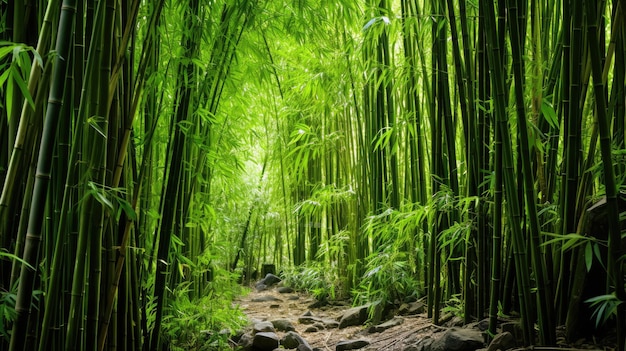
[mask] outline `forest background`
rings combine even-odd
[[[246,321],[230,302],[263,264],[274,264],[287,280],[321,300],[345,298],[372,303],[371,319],[379,319],[385,304],[427,296],[429,314],[437,324],[443,311],[453,311],[469,322],[489,316],[492,334],[499,315],[518,314],[526,344],[554,345],[556,326],[566,325],[568,337],[606,324],[617,328],[617,348],[624,351],[626,325],[624,239],[621,222],[626,175],[625,148],[626,23],[622,1],[454,0],[297,0],[154,0],[17,0],[0,2],[0,186],[0,350],[147,350],[200,348],[202,330],[238,329]],[[214,332],[210,342],[218,349],[225,341]]]

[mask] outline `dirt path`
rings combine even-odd
[[[337,343],[347,340],[361,339],[369,341],[371,345],[361,350],[404,350],[407,345],[443,329],[432,324],[428,318],[423,314],[402,317],[404,321],[399,325],[378,333],[368,333],[368,326],[353,326],[340,329],[336,328],[330,328],[312,332],[307,330],[312,325],[299,323],[298,319],[306,313],[318,318],[338,320],[346,309],[352,307],[346,304],[337,306],[329,305],[317,308],[309,307],[317,301],[306,294],[296,293],[280,294],[275,289],[258,292],[254,291],[236,301],[252,322],[263,321],[270,321],[278,319],[288,319],[293,325],[298,333],[314,348],[327,351],[335,351]],[[279,333],[281,338],[283,333]]]
[[[371,351],[378,350],[390,350],[403,351],[417,349],[408,346],[428,337],[440,338],[448,328],[437,326],[431,323],[424,313],[419,314],[402,316],[402,324],[377,333],[369,332],[369,326],[364,325],[341,328],[325,328],[315,331],[310,331],[311,324],[300,323],[300,318],[307,315],[323,320],[339,321],[344,312],[351,307],[348,303],[313,307],[316,300],[309,295],[295,292],[289,293],[280,293],[274,288],[264,291],[253,291],[235,301],[247,316],[252,324],[263,321],[274,321],[278,319],[286,319],[290,321],[296,332],[306,340],[314,350],[335,351],[338,343],[349,340],[366,340],[370,344],[361,350]],[[559,346],[563,350],[614,350],[614,335],[609,333],[609,337],[591,341],[582,339],[574,344],[566,344],[561,334]],[[547,350],[555,350],[560,348],[536,348]],[[285,333],[277,332],[281,339]],[[447,325],[457,324],[453,320]],[[513,348],[518,351],[525,348]]]

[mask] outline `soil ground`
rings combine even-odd
[[[402,316],[404,322],[400,325],[391,328],[379,333],[368,333],[368,326],[354,326],[341,329],[335,328],[311,332],[304,331],[311,325],[302,324],[298,322],[298,318],[309,312],[315,317],[338,320],[345,310],[351,307],[348,303],[335,303],[319,307],[311,307],[316,303],[315,299],[306,294],[297,292],[285,294],[278,293],[275,288],[270,290],[260,291],[253,290],[248,294],[239,298],[235,302],[249,318],[251,322],[281,319],[287,319],[291,321],[296,330],[312,347],[327,351],[335,351],[337,343],[347,340],[362,339],[369,341],[370,345],[362,350],[404,350],[407,346],[429,336],[435,337],[448,328],[432,324],[425,314]],[[557,347],[535,347],[531,349],[539,350],[615,350],[607,340],[582,340],[573,345],[562,344]],[[272,298],[276,301],[269,301],[255,302],[260,298]],[[281,339],[284,333],[278,332]]]
[[[299,334],[314,348],[319,348],[326,351],[335,351],[336,344],[345,340],[364,339],[371,343],[365,350],[403,350],[406,345],[439,331],[446,329],[435,325],[423,314],[408,316],[403,316],[404,323],[379,333],[368,333],[367,326],[354,326],[341,329],[335,328],[322,330],[315,332],[304,332],[311,325],[299,324],[297,319],[309,311],[313,316],[337,320],[350,305],[339,303],[313,308],[309,307],[317,301],[308,295],[301,293],[280,294],[274,289],[259,292],[255,291],[235,301],[251,321],[257,321],[272,320],[284,318],[290,320]],[[278,301],[260,302],[252,301],[262,297],[273,297]]]

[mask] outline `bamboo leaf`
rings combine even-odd
[[[10,75],[13,79],[13,80],[18,86],[22,94],[30,106],[30,107],[34,109],[35,108],[35,104],[33,99],[28,89],[27,84],[22,77],[16,66],[12,65],[10,69],[14,72]]]
[[[135,221],[137,220],[137,215],[136,213],[129,202],[121,198],[118,198],[118,201],[117,201],[119,205],[121,210],[123,210],[127,217],[132,220]]]
[[[93,182],[88,182],[88,188],[90,189],[89,193],[101,204],[108,209],[112,211],[114,208],[113,203],[108,199],[100,188]]]
[[[99,122],[103,121],[104,119],[103,117],[99,116],[93,116],[87,119],[87,121],[88,125],[104,138],[106,139],[106,132],[99,126]]]
[[[20,263],[25,265],[29,268],[33,270],[35,269],[34,267],[27,262],[21,258],[11,253],[5,251],[7,250],[3,249],[0,252],[0,257],[5,257],[11,260],[14,260],[20,262]]]
[[[1,46],[0,49],[0,60],[1,60],[10,53],[12,52],[15,46],[13,43],[8,43],[10,42],[2,41],[4,42],[0,42],[0,45],[7,45],[5,46]]]
[[[552,104],[548,99],[542,99],[541,105],[541,109],[542,115],[549,124],[553,129],[558,129],[558,121],[556,112],[553,105]]]

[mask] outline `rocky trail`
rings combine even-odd
[[[278,349],[296,349],[300,351],[387,350],[410,351],[462,351],[485,350],[489,351],[519,349],[520,342],[515,335],[519,333],[516,321],[502,321],[499,333],[489,345],[484,342],[484,332],[488,326],[486,320],[461,327],[460,318],[451,318],[442,326],[433,325],[424,312],[425,306],[419,301],[402,305],[392,313],[393,317],[376,326],[367,324],[367,306],[352,307],[347,303],[320,304],[312,297],[276,283],[280,281],[277,277],[268,276],[257,284],[257,289],[236,301],[239,306],[250,320],[250,327],[237,339],[237,349],[248,351],[272,351]],[[581,342],[576,345],[563,345],[558,348],[535,347],[534,350],[610,350],[610,347],[600,347]]]

